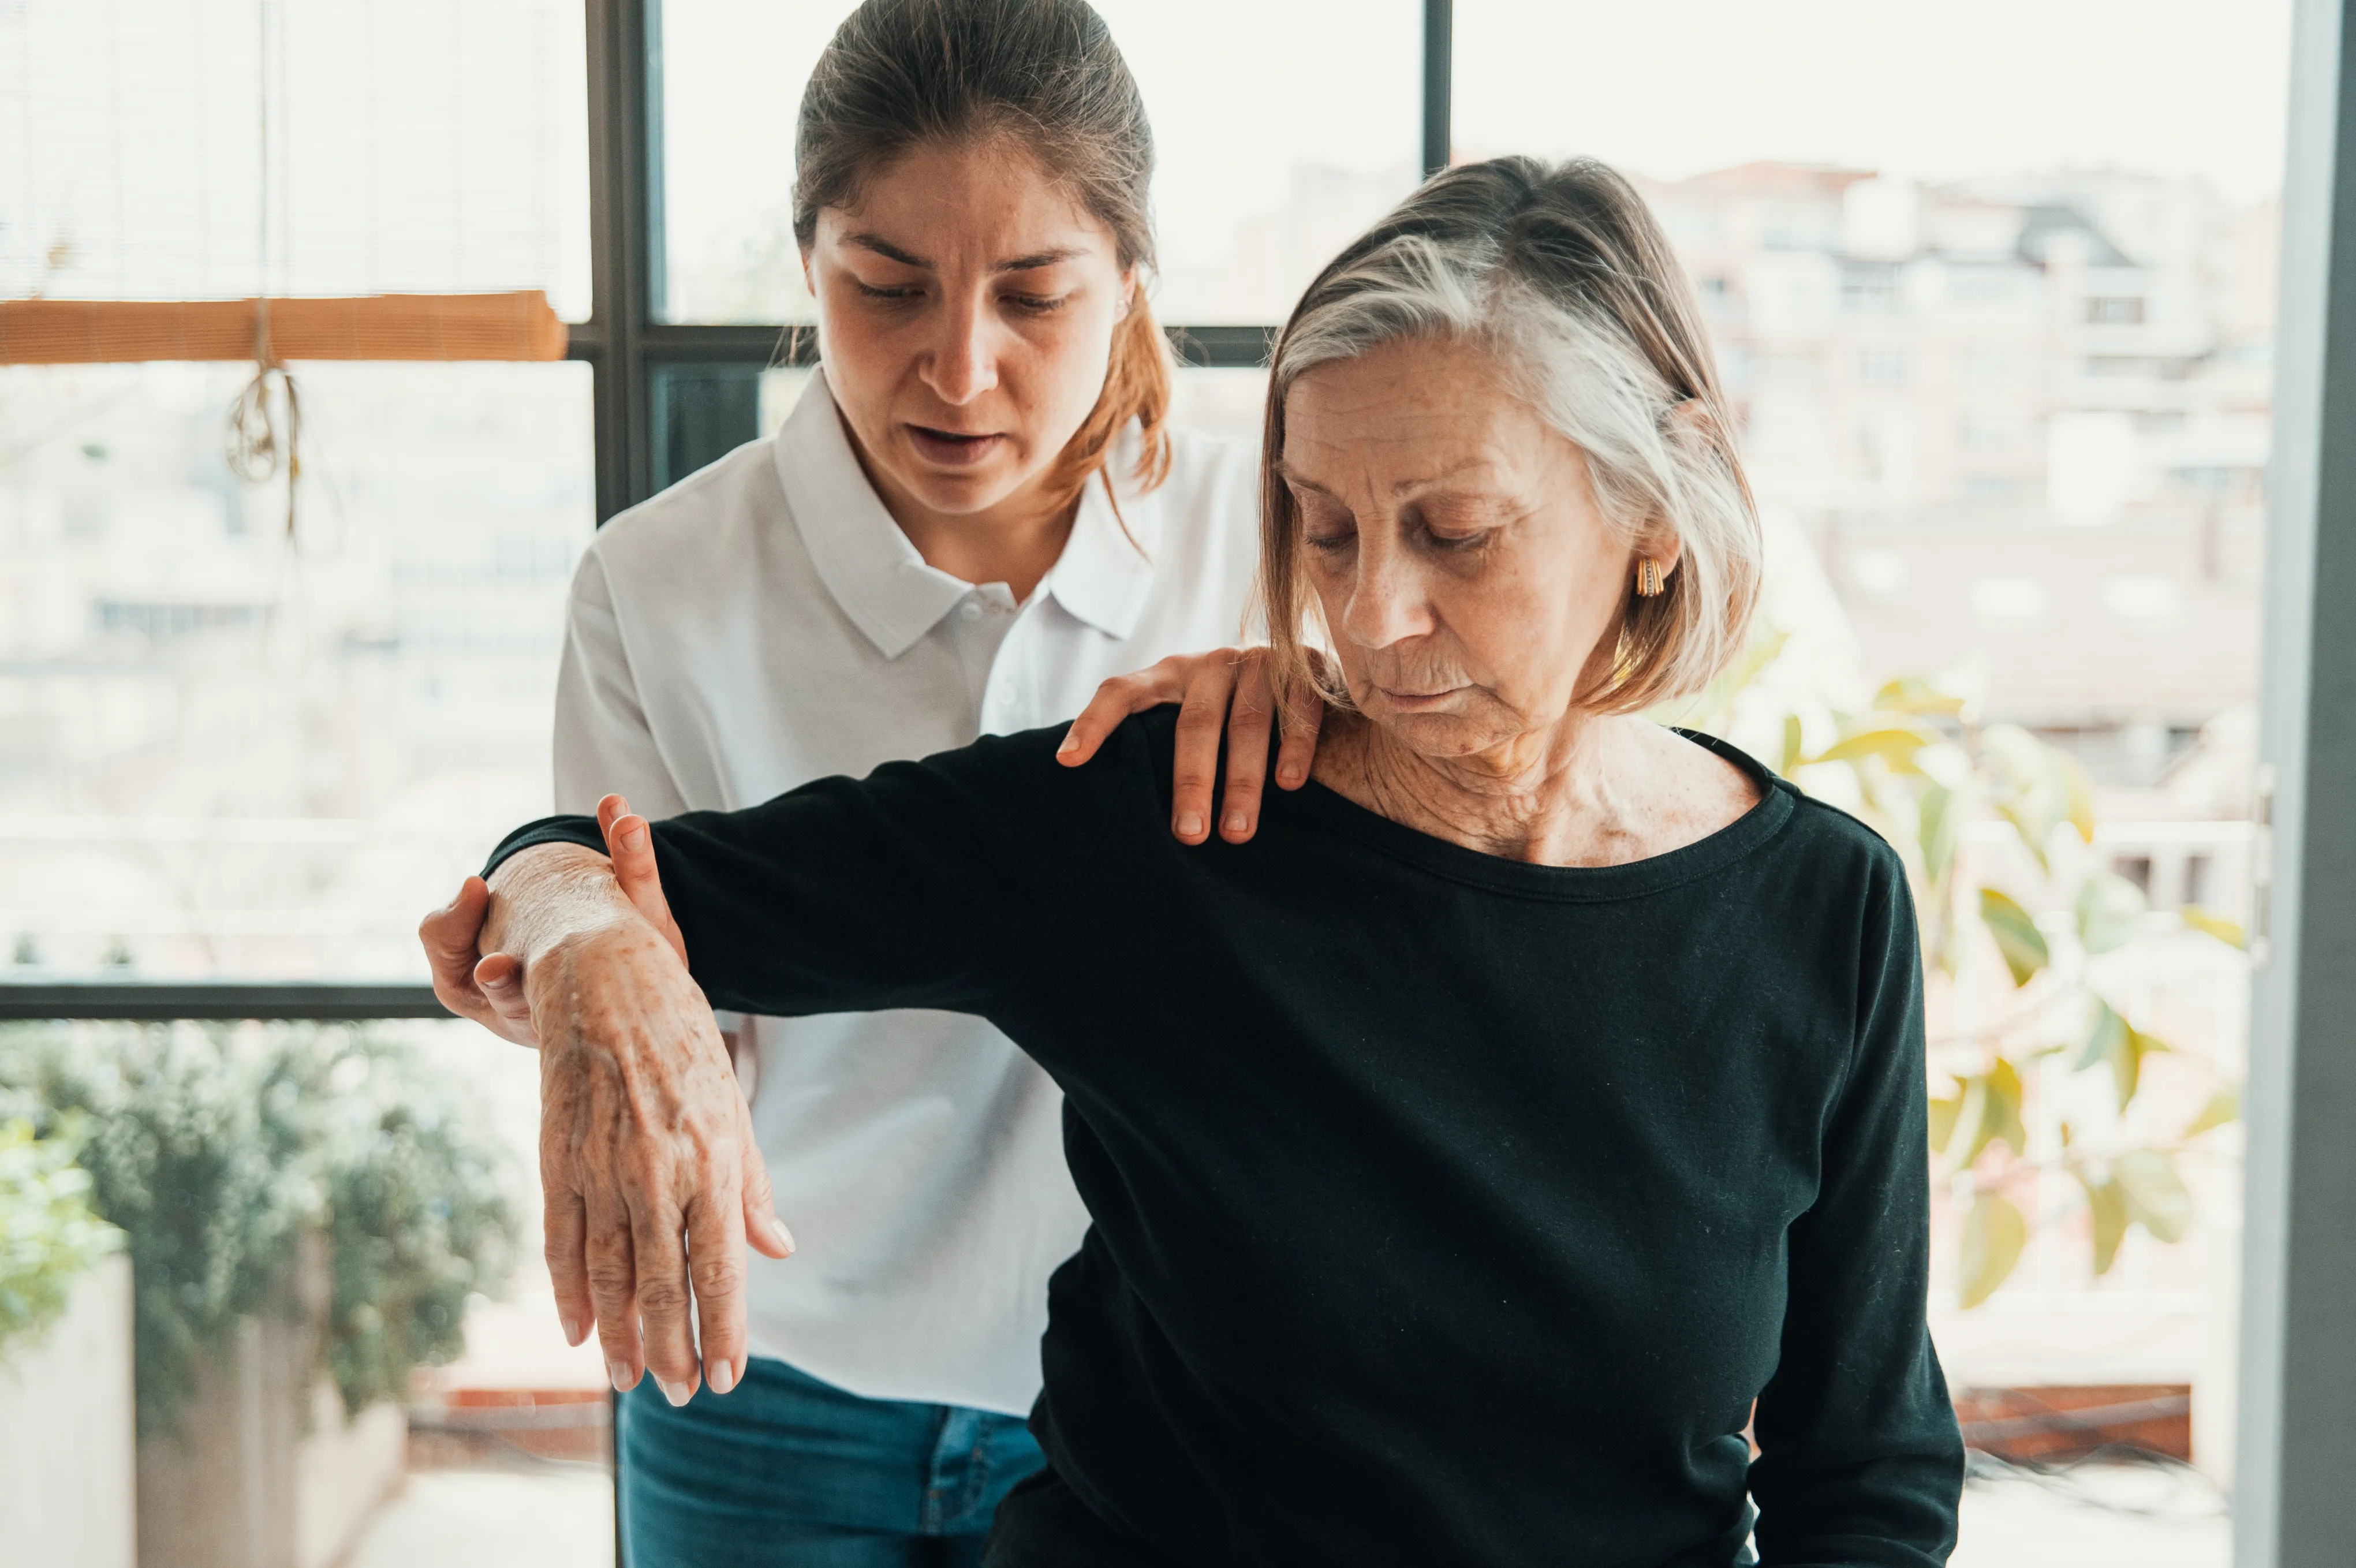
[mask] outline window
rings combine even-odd
[[[1162,268],[1154,311],[1166,325],[1280,323],[1315,270],[1419,180],[1421,5],[1415,0],[1376,0],[1353,7],[1345,27],[1323,5],[1219,0],[1174,7],[1144,0],[1106,0],[1099,7],[1139,81],[1157,135],[1155,199]],[[849,5],[839,0],[781,5],[760,0],[667,0],[661,8],[662,287],[654,303],[659,318],[688,323],[808,320],[809,310],[790,228],[793,124],[802,81]]]
[[[2086,300],[2085,320],[2092,325],[2122,326],[2142,325],[2145,318],[2145,301],[2139,297],[2097,296]]]
[[[1909,378],[1911,367],[1910,356],[1905,349],[1888,348],[1869,348],[1860,351],[1858,356],[1857,373],[1859,381],[1869,385],[1892,386],[1903,384]]]

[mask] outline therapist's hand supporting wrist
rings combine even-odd
[[[744,1310],[745,1242],[776,1258],[791,1252],[724,1043],[676,947],[676,929],[661,929],[616,882],[615,861],[576,845],[547,844],[522,851],[497,869],[479,939],[487,964],[498,954],[515,961],[543,1074],[541,1150],[547,1260],[568,1339],[577,1344],[594,1322],[616,1389],[629,1389],[648,1370],[671,1403],[685,1403],[701,1380],[723,1394],[741,1382],[747,1355]],[[624,865],[653,862],[643,820],[600,811]]]

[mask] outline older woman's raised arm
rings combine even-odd
[[[1858,1026],[1849,1071],[1825,1128],[1818,1200],[1789,1230],[1787,1307],[1779,1368],[1759,1400],[1755,1429],[1762,1454],[1750,1469],[1762,1565],[1780,1568],[1838,1564],[1938,1568],[1953,1547],[1964,1460],[1960,1434],[1927,1329],[1928,1165],[1924,1028],[1919,940],[1910,892],[1896,855],[1884,850],[1874,857],[1870,891],[1860,910]]]

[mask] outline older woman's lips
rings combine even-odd
[[[1427,693],[1408,693],[1384,687],[1377,687],[1388,703],[1402,712],[1428,711],[1441,706],[1462,688],[1451,688]]]
[[[968,466],[979,463],[996,451],[1005,438],[996,433],[962,433],[910,424],[905,426],[912,444],[921,456],[944,466]]]

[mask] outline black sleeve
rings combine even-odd
[[[781,1016],[909,1006],[997,1015],[1057,944],[1050,939],[1074,886],[1146,751],[1132,723],[1085,768],[1065,768],[1053,760],[1060,729],[991,738],[920,761],[886,764],[863,779],[830,777],[738,812],[691,812],[653,824],[655,852],[666,896],[687,944],[691,971],[715,1008]],[[530,844],[563,841],[605,849],[594,818],[560,816],[519,828],[494,853],[485,872]]]
[[[1754,1429],[1762,1452],[1750,1469],[1751,1489],[1760,1509],[1755,1536],[1766,1568],[1938,1568],[1953,1548],[1964,1465],[1961,1439],[1927,1326],[1928,1175],[1925,1050],[1920,951],[1911,897],[1897,858],[1878,846],[1862,909],[1857,1035],[1847,1079],[1825,1126],[1818,1201],[1790,1228],[1788,1298],[1779,1368],[1759,1399]]]

